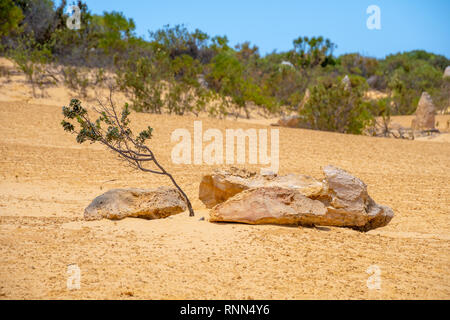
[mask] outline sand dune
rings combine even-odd
[[[450,144],[446,142],[411,141],[338,134],[280,127],[280,175],[292,172],[305,173],[321,179],[321,167],[332,164],[346,169],[366,182],[375,201],[393,207],[395,217],[388,226],[365,233],[339,228],[306,228],[265,225],[215,224],[198,219],[208,216],[208,211],[198,199],[198,186],[202,175],[213,170],[213,166],[173,165],[170,159],[170,133],[177,128],[186,128],[192,132],[194,116],[131,114],[135,128],[154,127],[155,136],[151,143],[162,164],[173,174],[192,200],[196,213],[194,218],[189,218],[187,212],[162,220],[125,219],[121,221],[82,221],[83,211],[93,198],[111,188],[124,187],[154,187],[171,184],[160,177],[131,170],[99,145],[77,145],[74,137],[64,132],[59,124],[62,119],[60,101],[53,104],[36,101],[14,101],[2,86],[0,109],[0,299],[24,298],[103,299],[127,298],[134,299],[357,299],[450,299],[450,196]],[[211,128],[268,128],[258,123],[202,118],[204,130]],[[81,290],[69,291],[66,287],[68,264],[77,264],[81,270]],[[378,265],[381,271],[381,290],[369,290],[366,283],[370,275],[365,271],[372,265]]]

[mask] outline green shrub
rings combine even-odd
[[[339,76],[349,75],[354,82],[357,76],[366,79],[372,88],[383,91],[392,98],[392,114],[412,114],[423,91],[430,93],[438,110],[444,110],[448,107],[449,95],[449,83],[441,77],[445,67],[450,65],[450,60],[443,56],[420,50],[393,54],[381,59],[366,57],[356,53],[334,56],[335,43],[323,37],[297,37],[290,50],[260,56],[258,47],[247,42],[231,47],[226,36],[210,36],[199,30],[190,31],[182,25],[172,27],[168,25],[150,33],[149,41],[136,36],[134,21],[117,12],[105,12],[100,15],[91,14],[86,4],[80,0],[75,1],[81,12],[81,29],[74,31],[66,27],[67,14],[63,11],[69,2],[61,0],[57,6],[53,0],[0,0],[0,53],[9,54],[25,74],[32,85],[42,89],[44,82],[56,80],[46,69],[49,61],[64,66],[64,80],[68,86],[84,95],[89,84],[100,85],[105,81],[105,72],[116,75],[118,86],[130,96],[132,108],[138,111],[158,113],[167,112],[177,114],[208,112],[212,116],[222,116],[233,113],[239,116],[243,111],[248,118],[250,106],[258,106],[263,113],[297,112],[308,87],[321,88],[335,88],[329,83]],[[345,104],[359,104],[357,96],[343,97],[326,93],[325,99],[343,100]],[[330,125],[331,130],[359,132],[358,126]],[[91,78],[80,72],[78,68],[93,68],[100,71]],[[318,122],[312,112],[305,118]],[[319,125],[311,122],[310,127]]]
[[[66,67],[62,69],[62,72],[64,80],[64,84],[69,88],[73,90],[78,92],[81,96],[86,97],[87,95],[87,88],[89,85],[89,81],[88,74],[84,74],[76,67]]]
[[[52,60],[51,52],[47,46],[38,44],[32,39],[21,39],[15,48],[8,51],[8,56],[14,61],[21,71],[25,74],[27,79],[30,83],[32,85],[33,95],[36,96],[36,86],[42,90],[45,83],[49,81],[54,82],[55,78],[47,69],[48,65]]]
[[[132,58],[127,61],[117,72],[117,81],[119,88],[127,93],[131,98],[131,107],[135,110],[139,112],[162,113],[164,105],[163,100],[163,92],[165,86],[163,82],[164,77],[157,67],[158,65],[149,58],[145,57],[142,57],[136,60]]]
[[[299,111],[300,119],[300,126],[304,128],[345,133],[361,134],[364,128],[370,123],[373,118],[371,110],[371,104],[363,100],[364,93],[368,86],[362,77],[351,77],[351,88],[347,89],[342,81],[328,79],[310,89],[310,97],[303,109]]]
[[[270,111],[275,110],[276,104],[274,99],[266,95],[262,88],[256,84],[254,80],[250,76],[246,75],[244,67],[237,57],[235,52],[230,49],[224,49],[214,57],[210,65],[210,71],[207,75],[206,79],[210,85],[221,97],[225,110],[232,111],[236,106],[237,110],[236,115],[237,117],[243,110],[248,118],[249,112],[247,105],[250,101]]]
[[[15,5],[12,0],[0,0],[0,22],[1,20],[0,29],[0,37],[7,35],[15,31],[19,28],[19,23],[23,20],[24,16],[21,9]]]
[[[439,68],[446,63],[450,65],[450,61],[444,57],[431,54],[421,51],[412,51],[404,53],[388,56],[381,64],[380,68],[387,80],[387,86],[393,98],[394,108],[393,110],[394,114],[411,114],[415,111],[422,92],[427,91],[437,103],[438,110],[444,108],[442,100],[438,98],[442,95],[442,90],[445,82],[442,77],[444,70]]]

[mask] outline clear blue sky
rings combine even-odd
[[[104,11],[120,11],[135,21],[137,28],[137,34],[148,38],[148,30],[155,30],[165,25],[185,24],[188,29],[193,30],[197,28],[211,35],[227,35],[232,45],[248,40],[259,47],[262,54],[275,50],[284,51],[292,48],[292,40],[299,36],[324,36],[338,45],[335,55],[354,52],[381,58],[388,54],[417,49],[422,49],[450,57],[450,0],[295,0],[162,0],[85,0],[91,12],[100,14]],[[381,30],[369,30],[366,26],[366,21],[369,16],[366,12],[368,5],[378,5],[381,10]]]

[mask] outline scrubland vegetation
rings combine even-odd
[[[76,3],[81,10],[80,30],[72,30],[66,26],[68,1],[63,0],[57,8],[52,0],[0,0],[2,26],[0,30],[1,43],[0,54],[11,58],[26,75],[36,95],[37,89],[62,80],[66,85],[84,95],[89,86],[102,85],[109,78],[117,89],[127,94],[131,108],[138,112],[182,114],[205,112],[214,117],[233,115],[250,117],[250,108],[258,108],[261,113],[268,115],[299,113],[300,127],[348,133],[360,133],[378,117],[412,114],[423,91],[429,92],[438,110],[447,111],[450,91],[450,80],[442,77],[445,68],[450,62],[446,57],[423,51],[412,51],[389,55],[383,59],[362,56],[357,53],[334,56],[334,50],[338,45],[320,36],[294,38],[291,50],[261,55],[257,46],[247,42],[232,47],[226,36],[211,36],[199,30],[192,31],[181,25],[164,27],[149,33],[146,39],[135,34],[135,22],[118,12],[105,12],[101,15],[92,14],[82,0]],[[364,94],[371,89],[381,91],[386,98],[375,100],[368,99]],[[345,75],[349,76],[352,90],[345,90],[342,80]],[[306,104],[301,105],[307,88],[312,93]]]

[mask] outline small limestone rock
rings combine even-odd
[[[367,83],[370,87],[374,87],[378,80],[379,80],[378,76],[374,75],[373,75],[367,79]]]
[[[183,197],[177,189],[169,187],[159,187],[159,188],[147,190],[134,188],[126,189],[113,189],[95,198],[85,210],[84,217],[87,220],[99,220],[104,218],[114,220],[119,220],[128,217],[136,217],[148,219],[154,219],[165,218],[178,213],[185,211],[187,207]]]
[[[207,89],[208,89],[208,84],[206,80],[204,75],[202,74],[201,74],[197,76],[197,79],[198,83],[202,88]]]
[[[287,61],[282,61],[281,64],[283,66],[287,66],[293,68],[295,68],[293,64],[291,62]]]
[[[348,76],[349,75],[344,75],[346,76],[342,79],[342,83],[344,84],[344,89],[346,90],[350,90],[351,88],[351,82]]]
[[[423,92],[417,107],[416,112],[416,116],[413,120],[411,126],[415,130],[428,130],[435,129],[435,107],[430,96],[427,92]]]
[[[299,123],[300,117],[297,115],[291,115],[293,116],[284,117],[278,120],[277,125],[278,126],[293,128],[297,128],[299,127]]]
[[[444,72],[444,73],[443,77],[445,78],[450,77],[450,66],[447,66]]]

